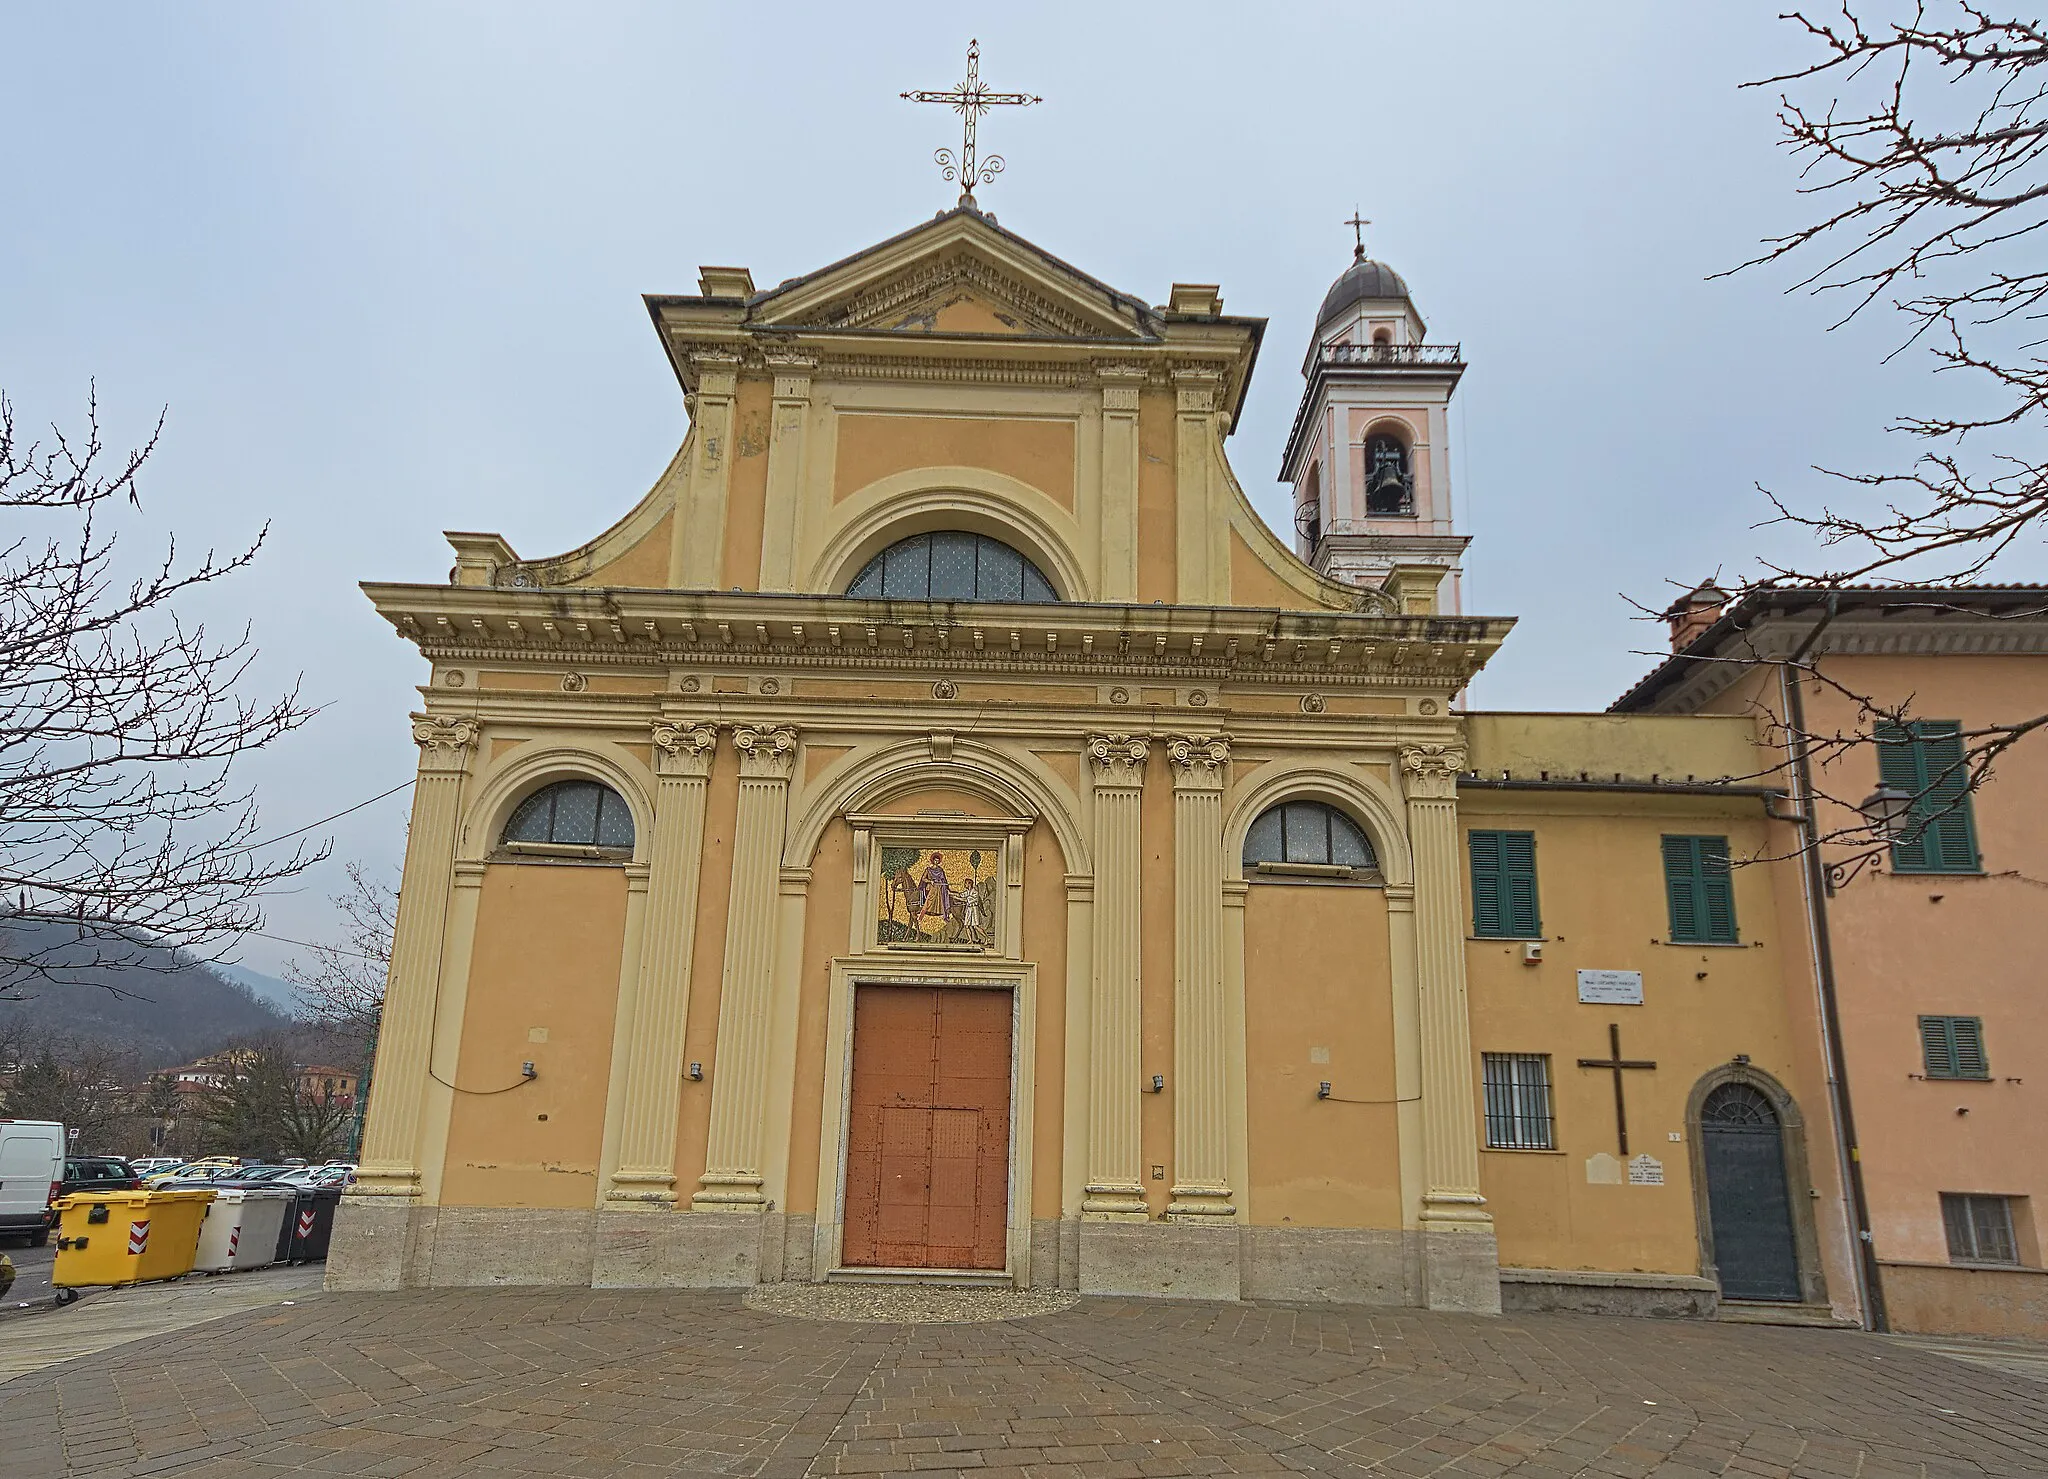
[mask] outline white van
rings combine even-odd
[[[26,1237],[31,1246],[42,1246],[48,1238],[47,1207],[62,1178],[66,1139],[64,1126],[55,1122],[0,1119],[0,1238]]]

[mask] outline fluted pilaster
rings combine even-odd
[[[1424,1223],[1491,1226],[1479,1188],[1478,1148],[1480,1141],[1472,1074],[1472,1056],[1464,968],[1462,882],[1457,833],[1456,782],[1467,761],[1462,746],[1431,744],[1404,747],[1400,753],[1415,871],[1415,946],[1422,1051],[1423,1143],[1426,1188],[1421,1216]]]
[[[1141,1179],[1140,815],[1149,740],[1144,736],[1104,735],[1090,738],[1087,753],[1093,781],[1095,892],[1093,913],[1089,1127],[1088,1157],[1083,1212],[1100,1216],[1145,1216],[1146,1206]]]
[[[1173,737],[1165,748],[1174,773],[1175,911],[1175,1177],[1167,1214],[1175,1218],[1204,1219],[1233,1216],[1235,1209],[1229,1184],[1228,1089],[1226,1054],[1227,1006],[1223,968],[1222,801],[1229,755],[1228,741],[1220,737]]]
[[[764,1127],[777,913],[788,788],[795,758],[796,734],[792,729],[770,725],[744,725],[734,728],[733,741],[741,767],[706,1168],[692,1204],[701,1209],[752,1210],[764,1205]]]
[[[716,742],[715,726],[659,721],[653,727],[657,780],[645,931],[642,944],[621,1124],[619,1165],[605,1194],[610,1202],[675,1202],[674,1158],[685,1028],[687,1023],[708,776]]]
[[[463,785],[480,730],[474,719],[414,716],[413,734],[420,756],[366,1127],[361,1168],[353,1193],[416,1198],[420,1191],[420,1126],[434,1025],[434,1014]]]

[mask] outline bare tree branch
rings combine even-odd
[[[258,856],[254,799],[233,781],[235,762],[300,727],[315,713],[294,688],[276,699],[250,698],[247,681],[256,655],[248,631],[220,640],[180,614],[183,599],[250,566],[264,537],[239,552],[181,561],[174,540],[140,573],[125,577],[117,565],[116,515],[140,506],[139,478],[163,431],[161,415],[143,445],[109,461],[94,396],[79,437],[54,427],[44,442],[22,442],[11,402],[0,394],[0,1000],[40,982],[89,983],[103,963],[149,968],[169,957],[150,946],[179,947],[202,956],[261,924],[260,895],[319,860],[324,850]],[[8,927],[9,920],[65,923],[73,937],[59,951]]]

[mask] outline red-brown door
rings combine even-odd
[[[856,988],[842,1261],[847,1267],[1001,1269],[1006,1261],[1012,996],[1007,990],[876,985]]]

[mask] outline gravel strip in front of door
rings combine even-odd
[[[1053,1289],[968,1289],[890,1285],[777,1284],[756,1286],[743,1297],[746,1306],[780,1316],[827,1321],[890,1324],[951,1324],[1005,1321],[1059,1313],[1079,1303],[1077,1293]]]

